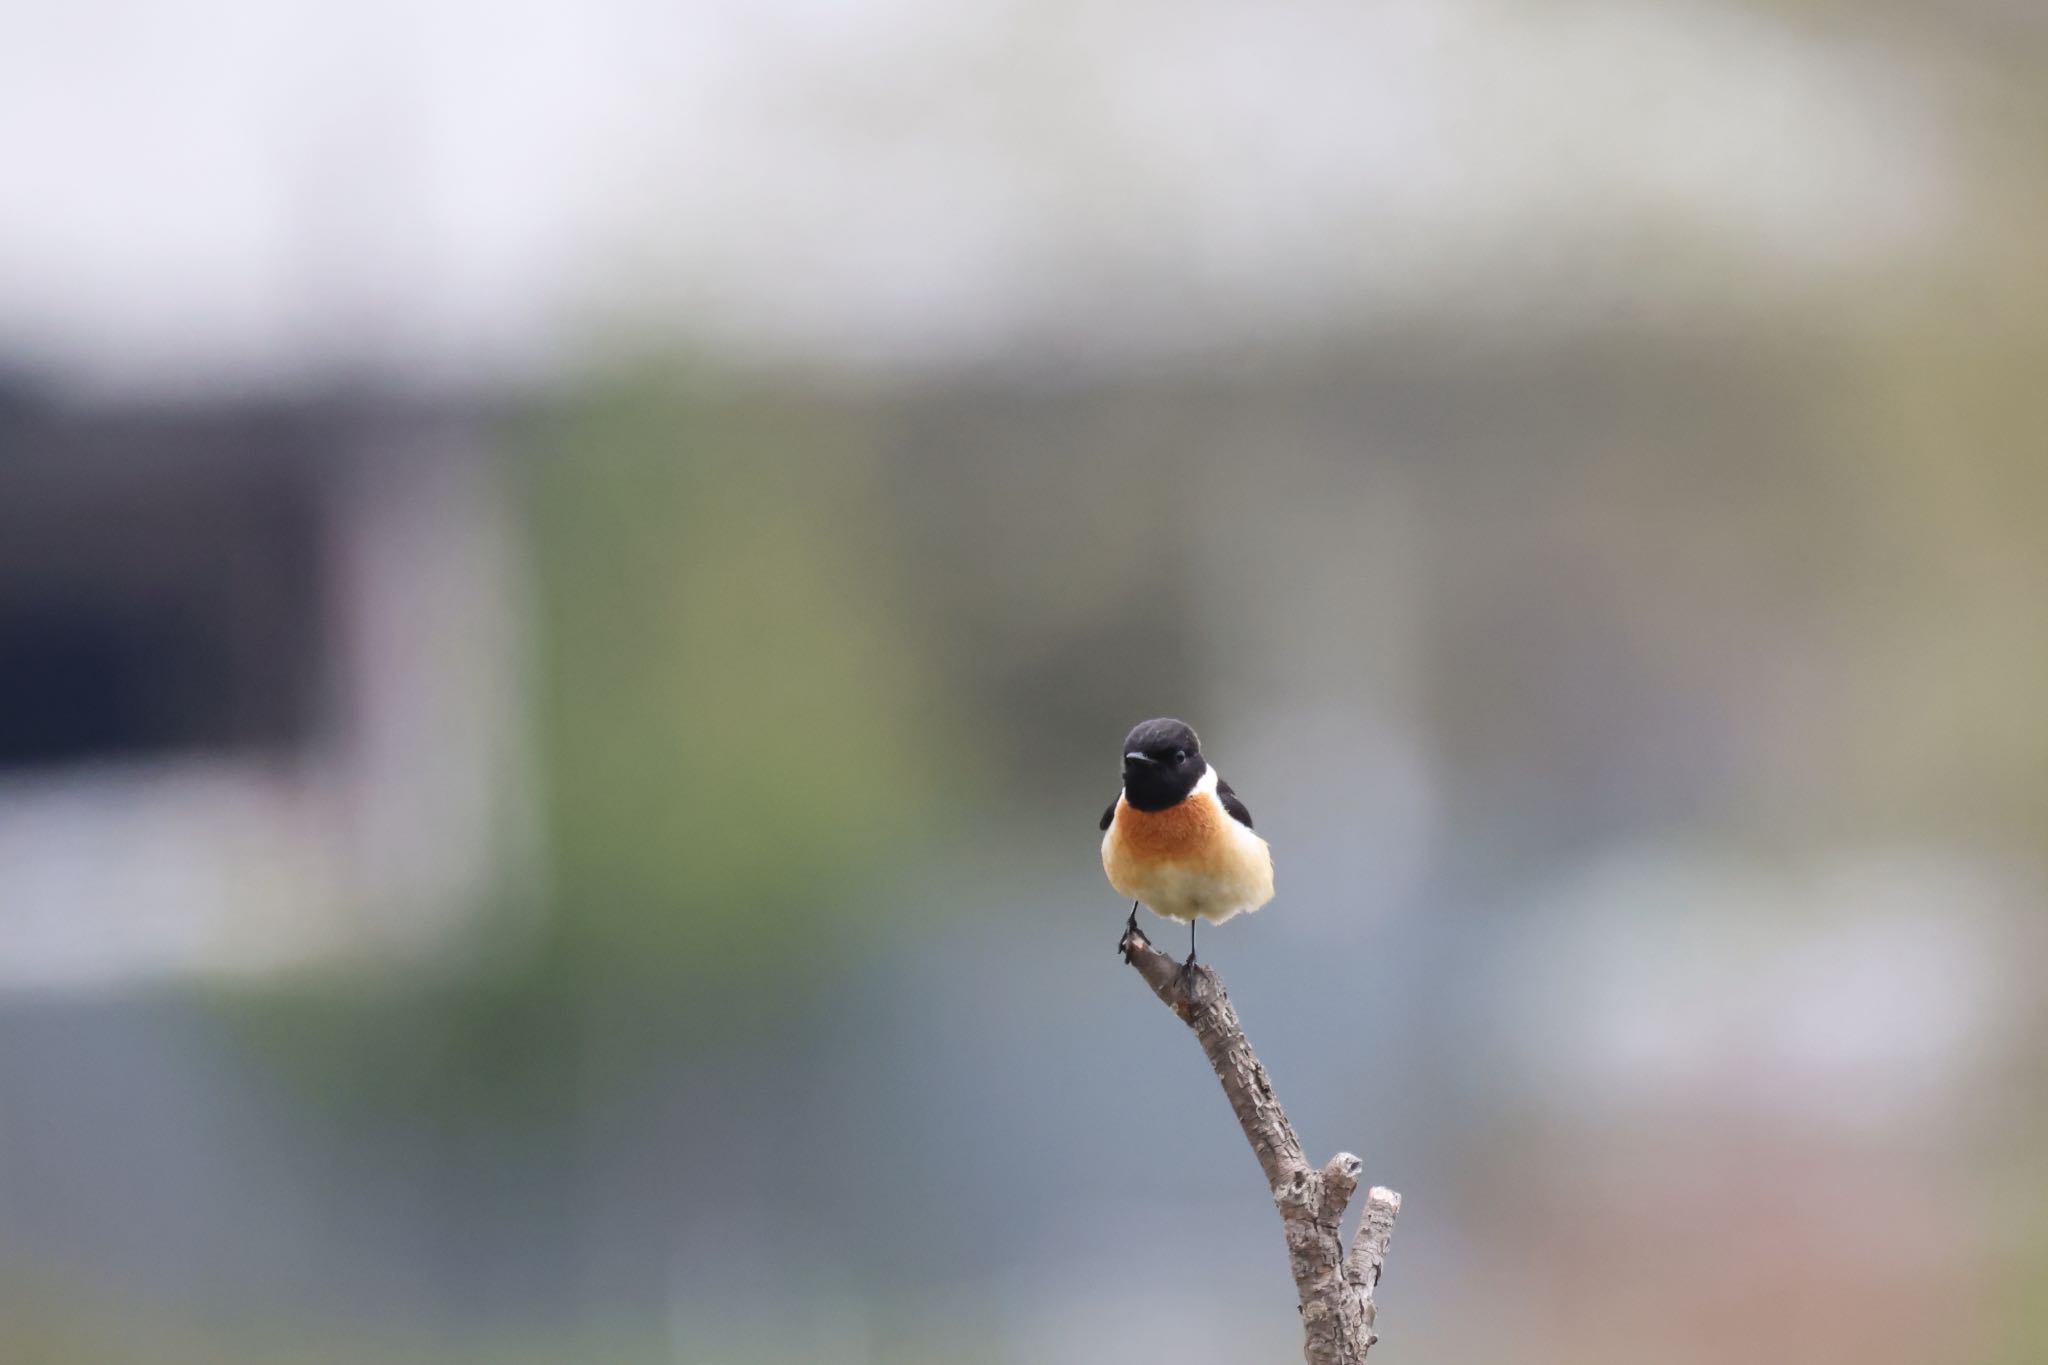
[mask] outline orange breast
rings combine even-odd
[[[1168,861],[1197,864],[1223,851],[1227,846],[1222,820],[1229,818],[1215,799],[1199,794],[1164,811],[1148,812],[1133,807],[1126,799],[1119,802],[1114,825],[1120,855],[1147,862]]]
[[[1145,812],[1121,801],[1102,848],[1103,864],[1111,884],[1121,893],[1139,900],[1164,917],[1185,921],[1191,918],[1220,920],[1267,903],[1273,896],[1272,859],[1264,840],[1235,823],[1211,793],[1199,792],[1167,811]]]

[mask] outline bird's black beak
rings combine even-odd
[[[1127,752],[1124,757],[1127,766],[1133,763],[1138,763],[1151,765],[1156,764],[1157,760],[1142,752]]]

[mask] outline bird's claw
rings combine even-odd
[[[1117,952],[1125,963],[1130,963],[1134,946],[1149,946],[1148,941],[1138,927],[1136,916],[1136,906],[1134,905],[1129,915],[1122,935],[1117,946]]]

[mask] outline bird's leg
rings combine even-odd
[[[1137,926],[1136,917],[1139,901],[1134,899],[1124,932],[1119,942],[1117,950],[1125,962],[1129,962],[1133,940],[1140,940],[1144,937]]]
[[[1183,966],[1183,973],[1191,973],[1196,965],[1195,937],[1197,920],[1192,914],[1189,919],[1190,935],[1190,952]]]

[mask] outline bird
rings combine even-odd
[[[1190,925],[1190,951],[1183,970],[1195,967],[1195,925],[1198,920],[1219,922],[1266,905],[1275,893],[1270,845],[1254,831],[1251,812],[1205,757],[1195,730],[1178,719],[1160,718],[1143,721],[1123,741],[1122,790],[1101,816],[1103,868],[1114,890],[1134,900],[1120,949],[1126,958],[1140,903],[1163,918]]]

